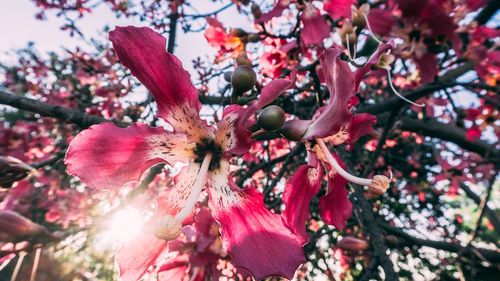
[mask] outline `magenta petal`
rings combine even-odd
[[[327,86],[330,93],[330,97],[329,102],[325,109],[321,114],[309,127],[304,136],[305,139],[322,138],[334,134],[339,131],[341,127],[347,124],[351,117],[351,115],[348,110],[348,103],[355,93],[355,85],[354,76],[350,69],[349,65],[344,61],[340,59],[341,50],[334,48],[329,48],[323,52],[320,58],[320,63],[322,67]]]
[[[291,279],[299,265],[306,261],[301,246],[300,238],[295,236],[283,223],[280,216],[272,213],[264,207],[262,194],[253,188],[242,190],[238,188],[228,174],[229,167],[227,162],[223,162],[221,168],[213,172],[211,176],[209,191],[212,214],[221,225],[222,239],[224,247],[232,257],[232,261],[235,265],[248,271],[254,276],[257,281],[269,276],[280,276]]]
[[[183,69],[182,64],[176,57],[166,51],[166,40],[163,36],[147,27],[129,27],[118,27],[113,31],[110,32],[110,39],[121,63],[127,67],[152,93],[158,105],[158,115],[164,119],[168,116],[172,108],[182,106],[192,107],[199,111],[201,104],[198,99],[198,93],[192,84],[189,73]]]
[[[115,253],[115,260],[119,267],[121,281],[137,281],[142,277],[149,267],[154,264],[163,252],[167,250],[168,242],[164,240],[159,239],[154,235],[154,231],[157,219],[161,217],[164,212],[160,210],[154,217],[141,227],[141,233],[131,241],[123,244],[121,248]]]
[[[420,82],[421,84],[425,84],[430,83],[434,81],[434,77],[436,76],[438,72],[436,55],[428,52],[429,53],[424,54],[421,58],[416,58],[414,59],[419,71],[420,77]]]
[[[289,1],[285,0],[277,0],[275,6],[268,12],[267,13],[263,13],[258,19],[254,19],[256,24],[260,24],[265,23],[272,19],[272,18],[281,16],[281,15],[285,9],[289,6]]]
[[[362,80],[367,73],[372,70],[373,65],[378,63],[379,59],[381,55],[387,53],[388,50],[392,49],[394,46],[393,40],[388,43],[383,43],[379,45],[377,51],[374,53],[372,55],[364,65],[355,71],[357,72],[354,73],[355,79],[355,89],[357,90]]]
[[[79,177],[83,183],[93,188],[118,188],[131,181],[139,180],[143,172],[155,164],[162,162],[172,163],[178,161],[184,160],[192,153],[193,145],[188,144],[185,135],[169,134],[162,128],[152,128],[146,125],[137,123],[127,128],[120,128],[111,123],[102,123],[91,127],[79,133],[71,142],[67,152],[65,161],[68,173]]]
[[[328,23],[324,17],[320,13],[320,11],[312,6],[308,6],[305,10],[301,17],[303,24],[303,28],[301,34],[301,38],[303,42],[304,46],[315,45],[320,45],[325,38],[329,36],[330,32],[330,27]]]
[[[324,3],[324,10],[330,14],[330,15],[333,19],[346,18],[350,18],[351,16],[351,6],[356,2],[353,0],[329,0]]]
[[[395,23],[395,20],[390,10],[375,9],[371,9],[368,15],[369,24],[373,32],[379,35],[383,36],[387,36],[390,32]]]
[[[283,216],[284,223],[291,229],[293,233],[300,237],[302,244],[306,244],[309,240],[309,236],[306,231],[306,222],[310,217],[309,209],[312,198],[317,194],[321,187],[321,181],[323,176],[323,172],[321,168],[318,169],[308,165],[301,165],[295,172],[286,184],[283,196],[283,201],[286,207]]]
[[[347,221],[352,215],[352,204],[348,198],[349,193],[346,187],[347,181],[337,174],[333,177],[329,177],[327,189],[327,194],[320,199],[318,205],[319,205],[320,215],[323,221],[328,224],[334,226],[338,229],[341,230],[345,228]]]
[[[373,131],[373,126],[376,124],[377,120],[375,116],[367,113],[363,113],[354,115],[348,127],[349,138],[348,142],[351,144],[355,143],[361,137],[365,135],[371,134]]]

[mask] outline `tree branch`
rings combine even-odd
[[[67,123],[72,123],[84,128],[88,127],[92,125],[104,122],[112,122],[117,123],[117,120],[109,120],[99,116],[85,114],[73,109],[66,108],[59,106],[52,106],[34,99],[15,95],[7,91],[0,90],[0,104],[11,106],[15,108],[39,114],[44,117],[51,117],[65,121]]]
[[[437,241],[418,238],[411,235],[407,233],[400,229],[394,228],[390,226],[385,223],[379,222],[378,225],[383,228],[388,232],[401,238],[405,241],[407,245],[412,246],[425,246],[433,248],[450,252],[456,253],[460,255],[466,255],[477,256],[483,258],[492,263],[500,263],[500,252],[498,249],[492,250],[481,248],[469,247],[465,247],[458,244],[442,241]]]
[[[496,232],[500,234],[500,222],[498,217],[495,211],[491,209],[486,205],[484,207],[485,216],[486,215],[493,226],[495,228]],[[469,198],[473,200],[476,204],[480,205],[481,204],[481,200],[480,196],[479,196],[469,188],[469,186],[464,183],[461,183],[460,185],[462,189]]]

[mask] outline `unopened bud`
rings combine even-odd
[[[168,215],[165,216],[161,218],[156,222],[155,235],[157,238],[169,241],[175,239],[181,234],[182,226],[181,222],[176,219],[175,217]]]
[[[253,33],[248,35],[248,41],[252,43],[256,43],[260,41],[261,41],[262,38],[261,38],[259,34],[255,33]]]
[[[246,65],[242,65],[237,67],[231,76],[231,83],[234,91],[239,93],[243,93],[250,90],[255,86],[257,77],[256,78],[256,74],[252,68]]]
[[[251,9],[252,15],[253,15],[255,19],[259,19],[262,15],[262,12],[260,8],[257,4],[252,4]]]
[[[249,59],[246,54],[242,54],[238,56],[237,56],[235,60],[236,65],[239,66],[246,65],[251,67],[252,65],[251,61]]]
[[[231,77],[233,72],[231,71],[227,71],[229,72],[225,72],[223,76],[224,80],[228,82],[231,82]]]
[[[243,37],[248,35],[248,33],[242,29],[240,28],[235,28],[231,29],[230,33],[232,36],[239,37]]]
[[[276,105],[272,105],[263,109],[260,113],[257,121],[260,127],[265,130],[268,131],[274,131],[280,129],[283,125],[285,121],[285,114],[282,108]]]
[[[0,156],[0,188],[10,188],[14,182],[18,181],[28,176],[29,172],[34,170],[34,168],[25,163],[18,159],[10,156]]]
[[[353,237],[345,237],[338,241],[337,243],[337,247],[342,250],[356,252],[365,251],[369,249],[370,245],[368,241],[360,239]]]
[[[304,139],[302,138],[311,122],[312,121],[306,120],[288,120],[290,121],[286,121],[282,127],[279,132],[287,139],[293,141],[301,141]]]
[[[0,241],[9,242],[20,241],[25,238],[36,236],[42,234],[45,236],[50,236],[46,229],[42,225],[37,224],[15,212],[9,211],[0,211]]]

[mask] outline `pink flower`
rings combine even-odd
[[[249,270],[257,280],[271,275],[291,278],[297,268],[305,259],[298,239],[281,221],[280,217],[265,208],[261,193],[254,189],[241,189],[234,183],[230,169],[229,158],[234,154],[240,154],[246,151],[251,143],[247,128],[249,118],[259,109],[273,101],[275,97],[290,87],[294,82],[282,79],[274,80],[262,89],[259,100],[246,108],[236,105],[226,108],[221,121],[215,126],[209,126],[199,118],[200,104],[197,91],[192,84],[188,72],[183,69],[180,61],[174,56],[165,51],[165,38],[148,28],[119,27],[110,33],[110,39],[121,62],[150,90],[156,101],[158,109],[158,116],[170,124],[173,129],[172,133],[160,127],[154,128],[138,123],[126,128],[120,128],[111,123],[105,123],[93,126],[77,135],[70,144],[65,160],[68,172],[79,177],[83,183],[93,188],[106,189],[116,189],[131,181],[137,181],[148,168],[162,162],[172,165],[180,161],[187,164],[177,177],[174,186],[168,190],[165,198],[160,201],[157,213],[145,227],[142,239],[124,245],[116,256],[122,279],[133,281],[140,279],[144,273],[167,248],[168,240],[175,239],[181,232],[181,226],[189,221],[203,186],[209,194],[209,205],[212,215],[221,225],[223,247],[231,254],[234,265]]]
[[[341,50],[334,48],[327,49],[320,57],[320,63],[330,96],[329,104],[317,111],[313,120],[292,120],[284,125],[285,137],[289,128],[291,137],[306,143],[309,155],[309,164],[302,165],[289,180],[286,186],[283,198],[286,208],[283,215],[284,221],[294,232],[302,238],[302,243],[307,243],[308,237],[304,226],[309,217],[309,205],[313,197],[319,192],[324,173],[327,177],[327,192],[319,201],[320,217],[328,224],[333,225],[339,229],[343,229],[351,215],[352,207],[346,187],[348,181],[361,185],[367,186],[372,193],[381,194],[388,188],[390,179],[381,175],[376,175],[371,179],[360,178],[350,174],[345,170],[345,166],[337,155],[330,152],[325,142],[335,145],[345,144],[351,144],[356,141],[362,136],[371,133],[376,120],[374,116],[367,114],[353,115],[350,110],[354,103],[354,94],[361,80],[371,67],[390,46],[386,44],[380,46],[378,51],[367,61],[366,65],[360,68],[354,74],[350,69],[349,65],[340,58]],[[322,172],[324,166],[327,172]]]

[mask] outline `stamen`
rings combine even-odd
[[[408,99],[399,93],[395,88],[392,82],[392,78],[391,71],[388,69],[386,69],[388,76],[388,78],[387,79],[391,89],[398,97],[407,102],[413,105],[420,107],[424,107],[427,105],[423,104],[419,104],[412,101]]]
[[[364,12],[363,15],[367,25],[367,27],[373,39],[380,44],[384,43],[376,37],[372,29],[367,16]]]
[[[333,169],[337,172],[345,179],[353,183],[364,186],[368,186],[369,190],[379,195],[384,193],[387,189],[392,178],[392,171],[391,174],[391,178],[389,179],[382,175],[376,175],[371,179],[363,178],[355,176],[350,174],[340,166],[340,165],[330,152],[322,139],[317,138],[316,141],[325,155],[329,164],[331,165]]]
[[[35,254],[34,263],[33,261],[33,266],[30,278],[30,281],[35,281],[36,279],[36,275],[39,262],[41,252],[41,248],[37,248]]]
[[[354,47],[353,54],[351,57],[351,52],[349,38],[349,33],[347,33],[346,36],[346,45],[348,53],[348,56],[351,61],[354,61],[356,58],[356,44],[354,44]]]
[[[199,196],[205,183],[207,174],[211,163],[212,157],[212,153],[207,153],[204,157],[203,161],[200,168],[198,175],[191,189],[191,192],[188,197],[183,207],[175,216],[167,215],[160,218],[156,223],[155,233],[156,237],[169,241],[176,239],[180,235],[182,227],[182,223],[192,212],[197,202]]]
[[[16,279],[22,264],[25,256],[27,254],[24,252],[20,252],[19,255],[19,257],[12,275],[10,281],[15,281]]]
[[[207,153],[204,158],[196,180],[192,188],[189,196],[180,212],[175,216],[175,219],[181,222],[185,220],[191,213],[195,206],[199,196],[205,183],[206,178],[212,158],[212,153]]]

